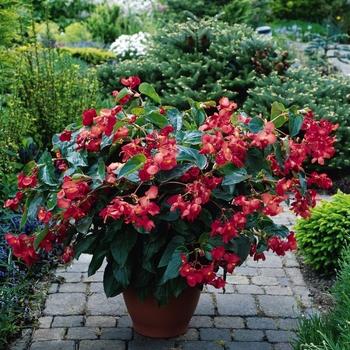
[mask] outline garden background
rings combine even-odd
[[[337,69],[337,63],[349,64],[350,4],[347,0],[286,1],[282,0],[217,0],[129,1],[51,0],[0,0],[0,203],[0,344],[6,346],[19,336],[23,327],[32,327],[43,300],[46,282],[50,282],[50,271],[61,263],[58,257],[62,249],[58,244],[53,254],[47,255],[29,270],[14,258],[3,236],[9,232],[16,234],[29,232],[35,222],[20,228],[21,215],[12,213],[2,207],[4,202],[15,195],[17,176],[29,160],[39,159],[44,150],[51,150],[51,138],[66,125],[79,120],[84,109],[94,108],[99,109],[111,107],[113,102],[112,90],[121,90],[120,78],[134,75],[153,85],[164,103],[183,109],[191,108],[191,103],[218,99],[225,96],[237,102],[240,112],[268,115],[271,104],[276,101],[287,107],[311,108],[317,116],[339,124],[337,131],[336,155],[322,167],[334,181],[333,194],[339,189],[344,193],[349,193],[350,143],[350,92],[349,77]],[[349,214],[348,199],[343,199],[332,209],[324,210],[313,225],[315,234],[308,236],[306,242],[319,243],[319,249],[312,249],[310,261],[327,249],[328,256],[316,270],[333,275],[339,267],[338,260],[349,236],[347,220]],[[341,233],[334,238],[334,246],[330,249],[320,232],[319,220],[327,220]],[[343,211],[343,221],[332,222],[328,210]],[[271,35],[257,35],[256,28],[267,25],[271,28]],[[340,333],[331,333],[326,336],[336,339]]]

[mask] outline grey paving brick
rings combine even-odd
[[[266,334],[268,341],[273,343],[290,342],[294,336],[295,339],[295,335],[294,333],[290,331],[278,330],[266,330]]]
[[[218,343],[214,341],[190,341],[186,342],[180,342],[178,343],[181,350],[223,350],[223,347]],[[134,348],[136,349],[130,349],[133,350],[138,350],[138,348]],[[166,350],[174,350],[172,349],[167,349],[166,347]],[[158,348],[156,349],[160,349],[162,348]],[[151,349],[149,350],[153,350],[155,349]]]
[[[33,340],[33,341],[37,341],[56,340],[60,340],[64,337],[65,333],[65,329],[61,328],[56,328],[52,329],[38,329],[34,331]]]
[[[114,339],[121,340],[131,340],[132,338],[132,329],[130,328],[102,328],[101,330],[100,339],[105,340],[110,340]]]
[[[85,293],[87,288],[86,284],[82,283],[62,283],[64,284],[60,285],[59,290],[60,293]]]
[[[262,311],[265,315],[269,316],[284,317],[293,317],[297,309],[297,304],[295,299],[291,296],[284,296],[262,295],[258,295],[257,297]]]
[[[259,268],[281,268],[283,267],[282,260],[280,257],[270,254],[265,253],[267,254],[265,254],[267,258],[265,261],[254,261],[253,258],[248,258],[246,262],[246,264],[248,267]]]
[[[286,274],[283,268],[259,268],[259,275],[267,277],[285,277],[286,275]]]
[[[239,330],[234,330],[233,334],[234,336],[234,340],[237,341],[242,342],[250,342],[255,341],[259,342],[264,340],[264,336],[265,336],[262,330],[257,330],[241,329],[237,329]]]
[[[38,319],[39,324],[39,328],[50,328],[53,320],[53,317],[51,316],[43,316]]]
[[[125,350],[126,346],[125,342],[116,340],[84,340],[80,342],[79,346],[79,350]],[[53,349],[48,349],[51,350]]]
[[[94,293],[88,297],[87,307],[88,305],[87,316],[94,315],[101,315],[99,316],[106,315],[120,316],[127,313],[127,311],[122,295],[117,296],[112,298],[108,298],[104,295]]]
[[[73,341],[41,341],[39,342],[35,342],[30,346],[30,350],[75,350],[75,342]]]
[[[89,277],[87,277],[87,276],[83,278],[83,282],[103,282],[103,277],[104,273],[102,272],[96,272],[95,274]]]
[[[232,339],[231,337],[231,333],[229,329],[204,328],[199,330],[200,332],[200,339],[205,341],[209,340],[216,341],[221,340],[225,341],[224,340],[228,341]]]
[[[201,328],[206,327],[212,327],[213,325],[212,318],[208,316],[193,316],[190,321],[189,326],[190,327],[198,328],[201,327]]]
[[[198,341],[199,339],[199,332],[197,329],[193,328],[189,328],[187,332],[184,334],[177,337],[176,336],[176,341]]]
[[[82,315],[79,315],[75,316],[55,316],[52,324],[52,328],[61,327],[82,327],[84,322],[84,316]]]
[[[237,293],[244,294],[263,294],[265,293],[264,289],[260,286],[252,285],[236,285],[235,287],[237,291]]]
[[[50,294],[47,299],[45,304],[45,308],[43,312],[44,315],[55,315],[53,316],[62,315],[73,315],[82,314],[85,312],[86,302],[86,298],[85,294],[81,293],[57,293],[55,294]]]
[[[170,340],[156,339],[148,339],[150,340],[142,341],[138,340],[132,341],[128,343],[128,350],[157,350],[155,349],[164,350],[170,350],[174,348],[174,341]]]
[[[252,349],[261,350],[271,350],[273,349],[271,345],[269,343],[265,342],[238,342],[234,341],[236,342],[229,342],[225,344],[225,350],[254,350]]]
[[[292,289],[288,286],[283,286],[278,285],[274,286],[266,286],[264,287],[266,294],[271,295],[293,295],[293,293]]]
[[[89,316],[86,318],[85,325],[85,326],[90,327],[115,327],[117,322],[117,318],[113,316]]]
[[[57,292],[58,290],[58,288],[59,284],[57,283],[52,283],[48,291],[48,294],[52,294]]]
[[[220,315],[250,316],[258,315],[258,309],[255,300],[253,296],[249,294],[237,294],[230,298],[226,295],[216,295],[218,311]]]
[[[250,267],[244,266],[239,266],[241,267],[236,267],[235,270],[234,269],[236,275],[251,276],[257,276],[259,273],[257,268]]]
[[[298,323],[296,318],[277,318],[276,321],[279,329],[286,330],[296,330],[298,327]]]
[[[294,285],[305,286],[305,282],[299,268],[286,268],[285,270],[287,275],[291,280]]]
[[[277,329],[277,324],[274,318],[258,317],[248,317],[246,320],[246,324],[248,328],[253,329]]]
[[[104,292],[104,290],[103,283],[99,282],[93,282],[95,283],[90,283],[90,286],[89,291],[92,293],[99,293],[103,294]]]
[[[215,313],[215,311],[213,299],[212,295],[208,293],[202,293],[199,300],[196,310],[195,309],[194,315],[214,315]]]
[[[274,350],[293,350],[293,348],[291,344],[289,343],[276,343],[278,344],[274,344]]]
[[[236,285],[238,284],[241,285],[248,285],[250,282],[248,277],[247,276],[233,275],[229,275],[226,280],[227,282],[228,283]]]
[[[214,320],[215,327],[218,328],[238,329],[243,328],[245,327],[244,320],[242,317],[233,317],[225,316],[221,316],[219,317],[215,317]]]
[[[99,328],[87,327],[71,327],[73,328],[69,328],[67,333],[66,338],[70,340],[78,340],[89,339],[93,340],[98,338],[100,332]]]
[[[121,316],[117,321],[117,326],[120,327],[132,327],[132,321],[130,317],[131,316]]]
[[[74,272],[70,273],[65,271],[63,272],[57,272],[57,270],[55,274],[57,277],[61,277],[65,279],[63,280],[67,283],[71,282],[72,283],[77,282],[81,282],[82,277],[82,273],[78,272]]]
[[[252,279],[252,283],[257,285],[264,286],[275,286],[279,284],[277,278],[275,277],[257,276],[253,276]]]

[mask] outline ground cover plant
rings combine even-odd
[[[350,250],[348,245],[343,247],[340,257],[336,280],[335,284],[331,290],[333,304],[326,314],[315,313],[306,315],[298,318],[298,324],[297,337],[292,344],[295,350],[341,350],[349,348],[350,340],[349,322],[350,318]]]

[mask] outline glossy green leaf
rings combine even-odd
[[[304,119],[302,115],[298,114],[297,108],[294,105],[289,111],[289,123],[290,137],[296,136],[299,132],[303,123]]]
[[[171,259],[174,253],[178,247],[184,245],[185,241],[184,237],[178,235],[173,237],[169,244],[168,244],[166,249],[162,256],[162,257],[158,265],[158,267],[162,267],[167,265]]]
[[[203,132],[199,130],[190,130],[188,131],[179,131],[176,135],[176,139],[179,144],[186,145],[190,145],[188,146],[200,144],[202,143],[201,137],[202,139]]]
[[[127,231],[119,232],[114,238],[112,242],[110,247],[112,255],[114,259],[120,266],[121,267],[123,267],[126,262],[131,250],[135,244],[137,239],[137,232],[131,229]]]
[[[140,169],[144,165],[146,161],[146,157],[142,154],[137,154],[129,159],[125,164],[120,171],[118,175],[118,179],[119,179]]]
[[[161,101],[159,96],[156,92],[154,88],[150,84],[143,82],[139,87],[139,91],[143,94],[149,97],[159,104],[161,104]]]
[[[178,164],[177,166],[170,170],[164,171],[166,170],[162,170],[155,174],[155,179],[160,182],[163,183],[167,182],[173,179],[181,177],[181,176],[194,166],[191,164],[183,163],[185,164]]]
[[[38,234],[36,236],[34,240],[34,249],[36,250],[44,238],[45,238],[49,231],[49,225],[46,223],[42,231]]]
[[[89,264],[88,271],[88,276],[91,276],[101,267],[106,255],[108,251],[103,247],[99,248],[95,250],[92,256],[92,258]]]
[[[275,101],[272,105],[270,120],[274,123],[275,127],[278,128],[282,126],[288,119],[287,112],[288,112],[283,104],[276,102]]]
[[[241,182],[245,180],[249,177],[246,170],[247,169],[241,168],[234,171],[230,174],[229,175],[225,175],[222,182],[222,185],[233,185]]]
[[[128,95],[129,95],[129,90],[125,87],[121,90],[120,90],[115,100],[115,104],[116,104],[124,97]]]
[[[131,277],[132,267],[132,263],[131,259],[129,259],[121,266],[116,262],[113,263],[113,274],[115,278],[121,286],[124,289],[128,287],[130,283]]]
[[[185,255],[189,253],[187,248],[184,246],[180,246],[174,251],[170,260],[168,263],[167,267],[162,279],[161,284],[162,284],[173,278],[175,278],[179,276],[180,272],[179,273],[180,268],[183,264],[181,259],[180,254],[185,254]]]
[[[57,185],[57,181],[55,177],[55,169],[53,165],[52,158],[50,153],[46,151],[44,151],[38,162],[40,164],[38,177],[46,184],[50,186],[55,186]]]
[[[255,117],[251,119],[249,123],[249,128],[252,133],[256,134],[261,131],[264,130],[264,126],[265,124],[262,118],[258,117]]]
[[[75,244],[74,249],[74,255],[77,260],[82,253],[86,253],[88,249],[92,249],[90,248],[94,245],[97,238],[97,235],[95,234],[91,234],[87,235],[83,235],[84,239],[81,239]],[[97,243],[95,246],[97,247]],[[94,249],[90,250],[93,251]]]
[[[182,127],[183,123],[183,114],[179,110],[175,108],[170,108],[172,109],[167,110],[166,115],[171,125],[174,127],[175,131],[180,131]]]
[[[207,116],[203,107],[201,107],[201,103],[200,102],[196,102],[191,99],[188,99],[189,102],[191,106],[191,113],[195,123],[197,127],[201,126],[204,122]]]
[[[145,116],[146,120],[160,127],[160,128],[164,128],[165,126],[169,125],[169,122],[167,118],[163,115],[157,112],[153,112]]]
[[[114,276],[113,269],[114,271],[113,264],[109,262],[106,267],[104,272],[103,283],[105,294],[107,298],[113,297],[121,293],[124,289]]]
[[[86,234],[88,233],[91,227],[92,222],[93,218],[90,216],[86,216],[76,221],[75,226],[78,232]]]
[[[197,153],[199,152],[199,151],[195,149],[187,147],[181,146],[179,144],[178,149],[179,147],[179,153],[176,159],[179,161],[184,160],[192,162],[196,164],[199,169],[203,169],[207,164],[207,158],[202,154]]]

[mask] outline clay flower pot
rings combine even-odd
[[[170,338],[178,336],[185,333],[188,329],[189,323],[197,306],[200,296],[201,291],[197,288],[193,287],[189,287],[177,297],[171,296],[169,303],[162,307],[158,307],[156,300],[152,293],[149,294],[144,303],[139,299],[134,291],[133,287],[128,287],[123,293],[125,303],[133,323],[133,327],[136,332],[144,336],[154,338]]]

